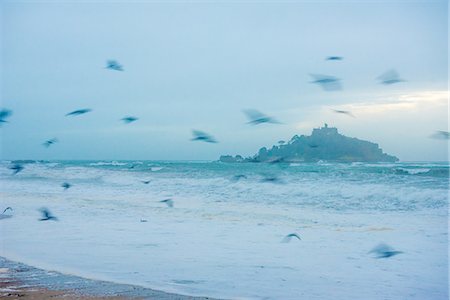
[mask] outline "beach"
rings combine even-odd
[[[161,291],[154,299],[172,299],[173,295],[227,299],[348,299],[354,297],[368,299],[448,299],[448,228],[447,224],[448,164],[436,163],[356,164],[225,164],[214,162],[76,161],[72,162],[46,162],[27,164],[22,172],[12,176],[6,161],[0,169],[1,186],[0,205],[13,207],[10,218],[0,220],[1,241],[0,256],[43,270],[76,277],[74,286],[55,285],[57,292],[89,291],[88,296],[150,297],[146,294],[122,292],[122,286]],[[400,254],[379,259],[373,249],[381,244],[386,244]],[[42,207],[46,207],[58,220],[39,221]],[[287,234],[297,233],[300,238],[284,242]],[[83,280],[106,283],[106,285],[90,284],[85,290]],[[70,182],[72,186],[65,191],[61,186],[62,182]],[[280,178],[276,182],[264,180],[269,176]],[[173,200],[173,208],[162,201]],[[246,175],[236,180],[235,175]]]
[[[213,298],[201,297],[191,297],[161,292],[136,286],[112,283],[108,282],[86,279],[71,275],[62,274],[57,272],[44,270],[35,268],[0,257],[0,298],[13,299],[66,299],[99,300],[108,299],[112,300],[135,299],[154,299],[177,300],[204,300]]]

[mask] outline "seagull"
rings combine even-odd
[[[301,240],[300,236],[296,233],[293,233],[286,235],[282,240],[281,242],[286,243],[290,242],[293,237],[294,239],[294,237],[298,239],[299,240]]]
[[[355,116],[349,111],[341,110],[337,110],[333,109],[334,112],[337,113],[341,114],[345,114],[351,117],[355,118]]]
[[[192,130],[192,133],[194,137],[190,140],[193,141],[202,141],[212,143],[217,143],[217,141],[210,135],[204,132],[196,130]]]
[[[275,176],[266,175],[262,180],[261,178],[261,182],[272,183],[277,183],[281,184],[284,183],[282,180]]]
[[[23,170],[25,168],[22,165],[18,164],[14,164],[14,165],[9,167],[9,169],[13,170],[13,172],[14,170],[13,175],[15,175]]]
[[[376,258],[388,258],[404,252],[400,251],[396,251],[391,247],[385,244],[381,243],[375,247],[370,251],[367,253],[374,253],[376,254]]]
[[[55,138],[52,139],[48,140],[43,143],[42,145],[48,148],[50,146],[56,143],[57,142],[59,141]]]
[[[340,79],[336,77],[327,75],[315,74],[310,74],[314,79],[315,80],[310,83],[314,83],[317,84],[322,87],[323,90],[328,91],[340,90],[342,88],[340,83]]]
[[[273,164],[286,162],[285,161],[285,157],[274,157],[270,159],[266,162]]]
[[[3,215],[6,211],[10,210],[12,213],[13,209],[11,207],[7,207],[7,209],[6,207],[2,213]]]
[[[124,123],[128,124],[137,120],[139,119],[136,117],[130,116],[126,116],[128,117],[125,117],[121,119]]]
[[[10,207],[7,207],[3,212],[1,215],[0,213],[0,220],[2,219],[11,218],[12,216],[13,215],[5,214],[5,213],[8,209],[9,210],[12,212],[14,210]]]
[[[236,175],[232,177],[232,181],[236,182],[242,179],[247,179],[247,176],[242,174],[238,174],[240,175]]]
[[[63,189],[65,190],[69,189],[72,185],[69,183],[65,182],[61,184],[61,187],[65,188]]]
[[[330,56],[325,59],[328,61],[339,61],[343,60],[343,57],[339,56]]]
[[[87,113],[93,110],[89,109],[78,109],[80,110],[76,110],[66,114],[66,116],[75,116]]]
[[[174,203],[172,199],[171,198],[167,198],[169,199],[165,199],[158,202],[164,203],[169,207],[173,207]]]
[[[43,217],[40,219],[38,220],[40,221],[44,221],[51,220],[58,221],[58,219],[50,213],[50,211],[46,208],[41,208],[40,210],[42,214]]]
[[[147,185],[148,184],[152,181],[148,180],[145,180],[147,181],[140,181],[143,183]]]
[[[12,111],[11,110],[3,109],[0,112],[0,126],[2,122],[3,123],[7,123],[8,121],[4,120],[7,118],[12,115]]]
[[[119,64],[116,60],[109,60],[108,59],[106,68],[111,70],[120,71],[124,71],[123,68],[123,66]]]
[[[443,139],[446,140],[450,139],[450,132],[446,131],[436,131],[435,134],[432,135],[431,138],[439,139]]]
[[[392,69],[387,71],[381,75],[376,78],[379,79],[381,84],[388,85],[394,84],[397,83],[406,81],[402,79],[401,79],[397,71]]]
[[[264,114],[259,111],[252,109],[246,109],[248,110],[243,110],[249,120],[248,124],[256,125],[264,123],[281,124],[281,123],[272,117],[270,117]]]

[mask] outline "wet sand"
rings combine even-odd
[[[153,299],[176,300],[213,300],[212,298],[204,297],[193,297],[167,293],[137,286],[93,280],[83,278],[35,268],[0,257],[0,299],[74,299],[88,300],[95,299],[109,299],[113,300],[130,299]]]

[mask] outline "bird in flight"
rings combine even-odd
[[[343,60],[343,57],[339,56],[329,56],[325,59],[328,61],[339,61]]]
[[[93,110],[89,109],[78,109],[80,110],[76,110],[66,114],[66,116],[75,116],[84,114],[89,112]]]
[[[130,116],[126,116],[128,117],[125,117],[121,119],[124,123],[128,124],[137,120],[139,119],[136,117]]]
[[[5,211],[6,213],[9,209],[12,213],[13,209],[11,207],[7,207],[2,213],[1,215],[0,213],[0,220],[3,219],[10,218],[13,216],[9,214],[5,214]]]
[[[446,131],[437,131],[430,137],[437,139],[442,139],[446,140],[450,139],[450,132]]]
[[[234,182],[236,182],[242,179],[247,179],[247,176],[242,174],[237,175],[233,176],[231,180]]]
[[[282,240],[283,243],[287,243],[291,241],[292,238],[298,238],[296,239],[301,240],[300,236],[296,233],[293,233],[286,235]]]
[[[328,91],[333,91],[342,89],[339,78],[333,76],[317,74],[310,74],[311,77],[313,77],[314,81],[310,82],[313,83],[318,84],[323,90]]]
[[[3,109],[0,112],[0,127],[2,123],[7,123],[6,118],[10,117],[12,115],[12,111],[11,110]]]
[[[217,143],[217,142],[214,137],[204,132],[196,130],[192,130],[193,138],[192,137],[191,141],[202,141],[212,143]]]
[[[140,181],[145,184],[148,184],[152,181],[149,180],[145,180],[147,181]]]
[[[243,110],[249,120],[248,124],[256,125],[264,123],[281,124],[281,123],[272,117],[266,115],[257,110],[253,109],[246,109],[248,110]]]
[[[267,183],[282,184],[284,183],[284,181],[277,177],[273,175],[264,175],[264,176],[261,180],[261,182]]]
[[[403,82],[406,80],[401,79],[397,71],[392,69],[387,71],[381,75],[377,77],[379,79],[380,83],[385,85],[389,85],[401,82]]]
[[[13,209],[11,207],[7,207],[7,209],[6,207],[2,213],[3,215],[6,211],[10,210],[12,213]]]
[[[9,169],[13,170],[13,175],[15,175],[23,170],[25,168],[21,165],[19,164],[15,164],[11,166],[10,165]]]
[[[124,71],[123,68],[123,66],[119,64],[116,60],[109,60],[108,59],[106,68],[111,70],[120,71]]]
[[[169,199],[165,199],[158,202],[164,203],[169,207],[173,207],[174,203],[172,199],[171,198],[167,198]]]
[[[376,258],[387,258],[403,253],[402,251],[397,251],[395,250],[391,247],[385,244],[381,243],[372,249],[369,253],[374,253],[376,256]]]
[[[335,113],[344,114],[354,118],[356,117],[349,111],[343,110],[337,110],[333,109],[333,110]]]
[[[48,140],[43,143],[43,146],[47,147],[47,148],[52,145],[56,143],[57,142],[59,141],[55,138]]]
[[[72,185],[69,183],[65,182],[61,184],[61,187],[65,188],[63,189],[65,190],[69,189]]]
[[[42,218],[38,220],[40,221],[44,221],[51,220],[58,221],[58,219],[50,213],[50,211],[46,208],[41,208],[40,211],[42,214]]]

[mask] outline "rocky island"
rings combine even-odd
[[[300,135],[302,136],[295,135],[289,142],[279,141],[277,146],[273,146],[270,150],[265,147],[260,149],[258,153],[252,157],[244,158],[239,155],[234,156],[228,155],[224,155],[220,157],[220,162],[316,162],[321,160],[331,162],[395,162],[399,160],[397,157],[384,153],[378,144],[362,140],[355,138],[351,138],[338,133],[337,128],[330,127],[326,124],[321,128],[315,128],[310,136]]]

